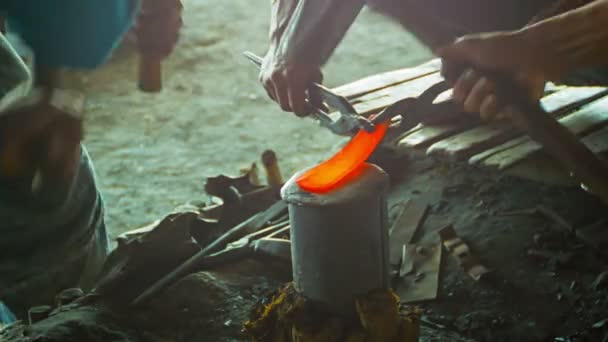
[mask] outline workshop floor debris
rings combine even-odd
[[[409,322],[419,327],[420,341],[604,341],[608,333],[608,255],[592,238],[579,232],[592,232],[605,222],[607,213],[597,200],[576,188],[561,188],[475,170],[462,166],[443,166],[414,153],[409,155],[408,168],[401,170],[408,176],[393,184],[389,198],[391,237],[391,248],[396,248],[392,267],[395,292],[401,299],[397,316],[360,316],[357,324],[346,327],[328,318],[319,326],[320,314],[297,316],[311,319],[277,325],[277,315],[293,314],[301,301],[288,289],[291,278],[290,263],[280,258],[248,254],[244,257],[222,259],[213,254],[201,264],[156,293],[140,306],[129,306],[133,299],[183,262],[220,239],[219,253],[244,244],[230,245],[252,233],[287,221],[286,213],[280,210],[262,220],[251,220],[279,202],[275,189],[259,182],[261,170],[253,166],[237,177],[222,176],[208,179],[206,190],[214,195],[203,204],[182,206],[175,212],[147,227],[124,235],[107,265],[96,294],[86,294],[76,299],[64,299],[63,304],[52,303],[50,310],[29,324],[25,322],[10,326],[0,334],[1,341],[63,341],[69,339],[80,341],[250,341],[253,336],[261,341],[285,341],[261,337],[280,330],[296,336],[298,341],[332,341],[331,334],[359,331],[359,335],[389,331],[371,329],[383,325],[392,327]],[[396,308],[395,299],[385,293],[368,303],[372,309],[375,299]],[[251,221],[258,222],[235,235],[233,228]],[[376,338],[351,341],[390,341]],[[228,241],[221,238],[233,230]],[[320,334],[326,339],[309,339]]]
[[[319,310],[305,298],[298,294],[293,285],[289,284],[266,298],[262,298],[253,309],[250,319],[245,324],[245,332],[257,342],[267,341],[272,342],[284,341],[305,342],[330,341],[409,342],[418,341],[419,335],[419,317],[416,311],[399,310],[399,299],[392,291],[381,290],[359,297],[356,302],[357,317],[352,319],[345,319]]]

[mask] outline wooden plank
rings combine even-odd
[[[594,87],[575,88],[557,87],[553,85],[547,85],[546,92],[551,93],[542,100],[544,106],[550,111],[559,110],[558,117],[563,111],[568,111],[583,105],[577,101],[590,101],[600,96],[606,92],[606,88]],[[479,123],[474,121],[464,121],[462,122],[449,124],[422,126],[406,135],[399,141],[398,146],[418,148],[428,146],[446,138],[474,128]],[[508,135],[499,139],[492,141],[496,137],[492,134],[501,134],[498,132],[485,132],[481,128],[481,134],[485,134],[490,141],[486,143],[485,148],[477,147],[478,152],[468,152],[473,154],[478,153],[489,146],[493,146],[503,142],[512,136]],[[497,150],[479,157],[474,161],[478,163],[481,157],[485,158],[499,151]],[[476,130],[468,134],[474,135],[480,131]]]
[[[505,170],[506,173],[514,176],[548,184],[562,186],[577,186],[578,183],[560,166],[558,162],[547,154],[537,154],[533,158],[529,158]],[[584,137],[580,140],[596,154],[602,154],[608,152],[608,127],[605,127]]]
[[[576,187],[579,183],[554,159],[547,154],[541,154],[536,155],[534,158],[529,158],[504,171],[505,174],[554,186],[567,187]]]
[[[397,147],[403,147],[420,148],[434,143],[442,139],[474,127],[477,123],[470,121],[466,121],[461,123],[455,123],[427,126],[421,126],[416,130],[414,130],[409,134],[405,136],[398,142]]]
[[[375,91],[406,82],[434,73],[437,73],[441,67],[441,63],[440,59],[434,59],[419,66],[400,69],[374,75],[334,88],[333,91],[350,99],[356,98]]]
[[[602,127],[608,123],[608,98],[603,98],[584,107],[580,110],[576,112],[566,116],[558,121],[575,134],[582,135]],[[523,142],[513,147],[494,154],[483,161],[483,165],[489,167],[503,170],[512,166],[538,151],[542,149],[540,145],[526,136]]]
[[[393,225],[390,232],[389,253],[389,260],[391,265],[399,265],[402,259],[403,245],[411,242],[417,230],[421,227],[425,220],[430,206],[426,202],[418,201],[409,200],[401,213]]]
[[[479,164],[493,155],[498,153],[509,149],[524,143],[528,141],[527,136],[523,136],[511,140],[507,142],[491,148],[473,156],[469,160],[469,165],[475,165]]]
[[[608,127],[605,127],[584,137],[581,140],[591,151],[597,154],[608,152]]]
[[[508,122],[495,122],[476,127],[449,137],[434,144],[427,150],[427,154],[438,157],[447,159],[451,161],[459,161],[470,157],[487,149],[503,143],[522,134],[521,130],[515,128]],[[591,87],[589,88],[566,88],[561,90],[542,99],[541,102],[546,111],[553,113],[553,115],[558,116],[565,110],[570,111],[573,105],[576,108],[580,106],[581,102],[595,97],[599,94],[605,94],[605,88],[597,87]]]
[[[507,126],[503,123],[495,123],[473,128],[446,138],[431,145],[427,150],[427,155],[429,155],[452,161],[459,161],[487,148],[497,145],[517,136],[519,132],[511,127]]]
[[[436,73],[421,77],[409,82],[403,83],[368,94],[351,102],[358,113],[364,115],[376,113],[397,101],[410,97],[416,97],[433,85],[443,80],[443,79],[439,73]]]

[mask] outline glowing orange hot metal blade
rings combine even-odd
[[[377,125],[375,131],[371,133],[361,130],[349,141],[345,147],[329,159],[316,166],[297,178],[296,183],[304,190],[315,193],[326,193],[338,187],[347,179],[352,175],[357,174],[357,170],[361,167],[373,152],[384,136],[389,126],[388,121]]]

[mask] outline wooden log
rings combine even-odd
[[[447,159],[451,161],[459,161],[470,157],[487,149],[503,143],[523,133],[511,125],[510,122],[494,122],[482,126],[476,127],[449,137],[434,144],[428,149],[427,154]],[[572,110],[581,106],[583,101],[589,101],[589,99],[593,99],[600,94],[604,95],[606,92],[605,88],[595,87],[589,88],[566,88],[543,98],[541,102],[546,111],[551,112],[553,116],[559,117],[563,112]]]
[[[374,75],[334,88],[333,91],[349,99],[353,99],[376,91],[402,83],[408,82],[427,75],[438,72],[441,67],[441,63],[440,59],[434,59],[417,67],[405,68]]]
[[[580,110],[576,112],[566,116],[558,121],[571,132],[578,135],[583,135],[598,129],[607,124],[608,124],[608,98],[603,98],[584,107]],[[489,167],[503,170],[512,166],[520,162],[526,158],[542,149],[541,145],[527,137],[523,137],[521,142],[515,146],[497,153],[483,160],[483,165]]]
[[[284,182],[275,152],[271,150],[265,150],[262,155],[262,161],[264,168],[266,176],[267,184],[276,191],[279,191]]]

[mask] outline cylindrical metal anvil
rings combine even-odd
[[[360,174],[336,190],[325,194],[315,194],[304,191],[297,185],[296,180],[302,172],[295,175],[286,183],[281,192],[283,198],[288,202],[291,231],[293,276],[296,290],[304,296],[334,313],[349,316],[355,315],[355,298],[371,291],[390,287],[389,276],[388,249],[387,204],[386,199],[389,181],[388,176],[383,170],[373,164],[365,164]]]

